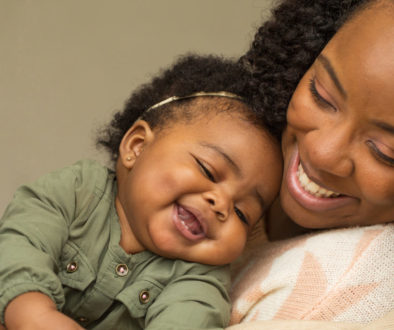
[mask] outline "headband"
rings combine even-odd
[[[147,109],[145,113],[169,103],[174,102],[180,100],[191,98],[198,97],[212,96],[229,98],[236,99],[242,101],[244,101],[242,97],[232,93],[223,91],[218,91],[220,92],[199,92],[195,93],[185,96],[173,96],[166,99],[160,102],[155,104]]]

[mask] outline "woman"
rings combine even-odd
[[[260,92],[268,96],[262,108],[277,112],[280,121],[287,107],[287,126],[282,141],[285,166],[281,195],[281,204],[288,216],[299,225],[309,228],[322,228],[392,222],[394,218],[394,133],[393,90],[394,86],[393,37],[394,26],[393,1],[286,1],[275,11],[274,18],[263,25],[258,33],[251,49],[241,60],[253,70],[253,81]],[[266,70],[273,67],[275,72],[268,75]]]
[[[376,225],[338,231],[330,231],[279,243],[274,248],[264,247],[269,253],[263,251],[247,262],[248,266],[236,279],[233,294],[234,302],[233,323],[255,319],[296,318],[303,319],[369,322],[394,309],[393,257],[394,235],[392,222],[394,218],[394,3],[390,0],[284,0],[273,12],[273,17],[261,26],[249,51],[241,60],[251,71],[253,84],[257,93],[265,95],[261,108],[276,113],[276,120],[267,124],[278,128],[279,134],[286,115],[287,125],[282,136],[282,145],[284,160],[284,173],[279,204],[272,211],[267,223],[269,236],[273,239],[288,237],[314,229]],[[303,253],[303,261],[298,270],[303,276],[294,277],[293,285],[291,274],[283,275],[278,263],[282,262],[284,267],[299,262],[297,257],[273,261],[269,255],[276,254],[281,257],[296,245]],[[285,281],[268,286],[265,281],[270,278],[269,272],[274,273],[276,282],[282,274]],[[292,285],[286,293],[271,299],[279,291]],[[282,301],[276,310],[268,306],[278,301]],[[342,287],[342,296],[338,295],[338,287],[346,283],[349,287]],[[371,283],[357,282],[359,278],[371,279]],[[256,275],[259,271],[265,278],[256,280]],[[309,245],[309,251],[298,247]],[[343,246],[353,243],[348,250]],[[368,254],[370,259],[361,261]],[[378,297],[371,298],[373,291]],[[291,306],[297,311],[288,311]]]

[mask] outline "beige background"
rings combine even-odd
[[[255,31],[269,11],[270,0],[52,0],[0,0],[0,106],[1,112],[0,133],[1,166],[0,213],[1,215],[19,184],[29,182],[47,172],[70,164],[82,158],[94,158],[103,162],[108,158],[95,150],[94,139],[96,130],[110,119],[115,110],[121,109],[131,90],[146,81],[162,67],[172,63],[176,56],[189,51],[221,54],[237,58],[248,48]]]

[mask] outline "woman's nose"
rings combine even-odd
[[[223,191],[208,191],[204,193],[203,192],[203,197],[206,202],[209,203],[209,206],[216,216],[220,221],[226,221],[229,215],[230,205],[231,204],[230,199]]]
[[[323,171],[342,178],[351,176],[354,171],[354,162],[350,151],[354,150],[353,141],[355,136],[349,126],[343,125],[338,127],[328,127],[324,129],[317,129],[307,133],[304,138],[304,144],[300,145],[301,153],[305,153],[311,167],[318,171]]]

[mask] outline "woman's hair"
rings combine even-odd
[[[196,119],[193,105],[198,98],[191,98],[180,100],[166,104],[147,112],[150,107],[170,97],[176,96],[180,97],[199,92],[218,92],[223,91],[235,94],[241,97],[244,105],[232,106],[228,99],[223,97],[214,99],[227,104],[224,110],[242,112],[243,118],[255,125],[265,128],[265,112],[256,110],[253,103],[256,97],[252,97],[249,87],[250,73],[235,61],[217,56],[186,55],[182,57],[170,68],[163,71],[149,83],[143,85],[131,94],[123,110],[116,113],[111,122],[98,134],[97,145],[105,148],[110,154],[113,161],[117,159],[119,145],[124,135],[138,118],[146,120],[152,129],[156,128],[161,129],[181,117],[190,120]]]
[[[287,107],[293,93],[302,77],[327,43],[351,15],[355,14],[358,10],[376,2],[375,0],[283,0],[272,11],[272,16],[258,29],[250,49],[239,61],[251,73],[250,88],[256,95],[256,108],[264,110],[267,121],[266,125],[278,135],[284,128]]]

